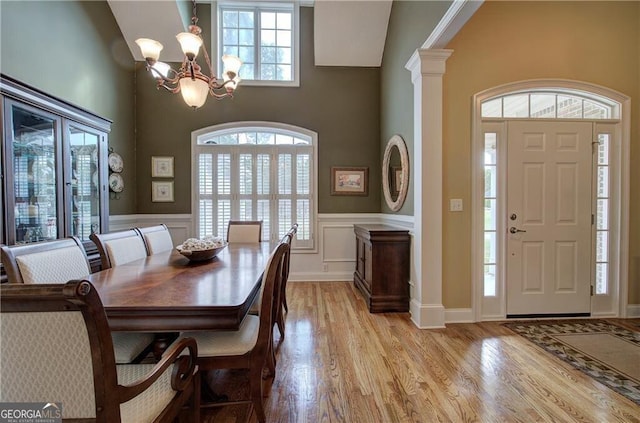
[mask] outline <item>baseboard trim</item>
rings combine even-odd
[[[410,306],[411,319],[418,328],[423,329],[436,329],[445,328],[445,308],[440,304],[429,304],[425,305],[421,304],[414,299],[411,299]]]
[[[640,317],[640,304],[628,304],[627,307],[627,318],[636,318]]]
[[[348,272],[292,272],[289,276],[288,282],[317,282],[315,281],[324,282],[353,282],[353,270]]]
[[[461,308],[459,309],[445,309],[445,323],[449,324],[450,323],[471,323],[475,322],[473,310],[469,308]]]

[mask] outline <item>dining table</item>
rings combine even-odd
[[[274,245],[268,242],[254,243],[229,243],[215,258],[204,261],[192,261],[175,250],[155,254],[91,274],[87,278],[99,293],[112,331],[131,331],[160,333],[205,330],[238,330],[252,303],[260,290],[262,274]]]

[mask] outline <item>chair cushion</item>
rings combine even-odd
[[[149,388],[134,398],[120,405],[121,419],[121,423],[143,423],[152,422],[170,402],[176,393],[171,387],[171,377],[173,366],[169,366],[162,374]],[[135,365],[120,365],[116,366],[118,382],[121,385],[125,385],[130,384],[142,378],[152,370],[154,366],[153,364],[137,364]]]
[[[187,332],[182,333],[180,338],[191,337],[195,338],[197,343],[199,357],[241,355],[247,352],[253,348],[257,341],[260,320],[258,316],[247,315],[238,331]],[[186,355],[188,351],[184,351],[182,355]]]
[[[111,240],[106,242],[106,249],[112,266],[116,266],[140,259],[145,258],[147,255],[143,240],[138,236],[133,236],[131,237]]]
[[[73,279],[80,279],[85,277],[91,273],[86,259],[79,247],[68,247],[59,249],[19,256],[15,259],[25,283],[30,284],[55,283],[64,283]]]
[[[162,252],[169,251],[173,249],[173,242],[169,231],[164,230],[162,231],[151,232],[144,234],[150,254],[156,254]]]
[[[150,333],[118,332],[112,332],[112,338],[115,354],[115,360],[117,364],[125,364],[130,363],[144,351],[154,340],[154,335]]]
[[[43,313],[29,312],[27,313],[2,313],[0,336],[0,368],[2,372],[0,380],[0,401],[5,402],[35,402],[50,401],[63,403],[63,418],[95,418],[95,394],[91,353],[86,326],[81,312],[49,312]]]

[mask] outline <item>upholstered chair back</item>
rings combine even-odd
[[[98,234],[94,233],[90,237],[94,242],[98,248],[101,258],[102,268],[105,269],[124,264],[147,257],[147,251],[143,239],[138,231],[132,229],[129,230],[104,234]]]
[[[80,279],[89,275],[91,271],[84,248],[76,237],[31,244],[25,244],[2,247],[2,256],[7,270],[8,282],[13,283],[39,284],[46,283],[63,283],[73,279]]]
[[[78,309],[73,311],[17,313],[3,313],[2,320],[0,367],[3,373],[0,382],[0,390],[3,402],[61,402],[63,406],[63,418],[95,418],[95,394],[91,352],[89,338],[82,314]]]
[[[262,221],[243,221],[231,220],[229,223],[227,233],[227,241],[231,243],[233,242],[242,243],[254,243],[261,242],[262,238]]]
[[[2,371],[0,382],[1,402],[62,402],[62,418],[96,419],[96,403],[94,381],[95,367],[99,367],[102,374],[102,361],[111,364],[111,371],[102,376],[114,382],[116,378],[113,348],[109,334],[105,314],[89,315],[90,321],[85,323],[83,308],[73,303],[72,299],[87,290],[90,286],[77,283],[72,285],[21,285],[23,294],[13,297],[16,287],[2,286],[2,327],[0,345],[0,367]],[[92,341],[102,352],[99,357],[92,357]],[[100,302],[94,289],[90,300]],[[92,333],[90,337],[88,327]]]
[[[170,251],[174,248],[172,237],[166,225],[162,224],[156,226],[140,228],[136,228],[141,234],[147,250],[147,254],[151,255],[163,252]]]
[[[62,404],[62,418],[88,422],[110,423],[115,422],[139,423],[144,422],[172,422],[185,405],[190,402],[191,422],[198,422],[199,395],[193,395],[199,385],[195,364],[197,345],[192,339],[168,349],[158,364],[131,364],[116,366],[108,322],[97,291],[88,281],[75,280],[64,284],[3,284],[0,288],[0,319],[2,326],[0,333],[0,402],[38,403],[47,402]],[[188,357],[179,358],[184,352]]]

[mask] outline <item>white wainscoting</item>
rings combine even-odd
[[[152,226],[164,223],[168,227],[175,245],[181,244],[188,238],[193,237],[193,223],[191,214],[142,214],[138,215],[111,215],[109,221],[109,228],[110,232],[129,229],[135,227],[143,227]]]
[[[353,281],[353,273],[355,266],[355,237],[353,229],[353,224],[376,224],[385,223],[404,228],[411,231],[413,227],[413,216],[382,214],[319,214],[315,231],[316,237],[316,249],[308,251],[292,251],[289,281]],[[179,244],[188,238],[194,236],[194,227],[191,214],[142,214],[138,215],[114,215],[110,217],[109,227],[111,231],[156,225],[162,223],[168,226],[175,244]]]

